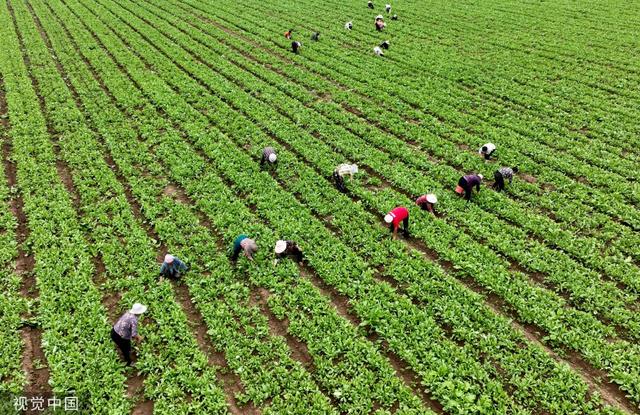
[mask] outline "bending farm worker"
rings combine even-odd
[[[407,237],[409,236],[409,212],[407,208],[401,206],[395,208],[388,213],[384,218],[385,222],[389,224],[389,228],[392,233],[393,240],[397,237],[397,232],[401,222],[402,222],[404,235]]]
[[[368,8],[373,9],[374,9],[374,5],[372,1],[368,1]]]
[[[293,28],[289,30],[284,33],[285,38],[287,39],[291,39],[292,35]]]
[[[384,17],[381,15],[377,15],[375,21],[375,27],[377,31],[382,31],[386,25],[384,22]]]
[[[235,264],[238,258],[241,250],[247,258],[251,261],[253,261],[253,255],[258,251],[258,247],[255,240],[249,238],[247,235],[241,234],[234,240],[233,245],[233,249],[231,259]]]
[[[274,265],[278,263],[280,259],[287,257],[293,258],[297,263],[301,264],[303,258],[303,254],[302,250],[298,247],[296,243],[292,241],[278,240],[275,245],[274,251],[276,258],[274,261]]]
[[[267,147],[263,149],[262,156],[260,161],[260,165],[261,167],[267,162],[272,165],[276,165],[275,164],[277,160],[277,155],[274,148],[272,147]]]
[[[319,36],[320,36],[319,32],[314,32],[311,36],[311,40],[313,41],[317,41],[319,40]]]
[[[380,47],[376,46],[373,50],[376,55],[379,56],[384,56],[384,53]]]
[[[143,341],[143,337],[138,334],[138,316],[142,314],[146,311],[147,307],[139,303],[135,303],[132,308],[121,316],[111,329],[111,338],[121,351],[126,362],[126,366],[131,366],[131,358],[130,354],[131,350],[131,342],[132,338],[139,342]]]
[[[353,21],[348,21],[350,22],[345,23],[345,29],[350,30],[352,30],[353,25],[352,22]]]
[[[391,18],[391,20],[395,20],[394,21],[398,20],[398,18],[397,14],[394,14]]]
[[[491,157],[496,150],[496,146],[492,143],[488,143],[484,145],[479,149],[479,155],[484,156],[485,160],[490,160]]]
[[[180,277],[181,273],[186,271],[188,268],[186,264],[179,259],[169,254],[164,256],[164,261],[161,267],[160,272],[161,277],[176,279]]]
[[[387,13],[390,13],[391,9],[391,5],[390,4],[386,4],[385,9]]]
[[[435,215],[435,206],[438,202],[437,198],[435,194],[429,193],[431,194],[426,194],[421,196],[416,199],[416,205],[420,207],[422,210],[426,210]]]
[[[385,49],[389,50],[390,44],[389,40],[386,40],[380,44],[379,47]]]
[[[518,172],[518,167],[511,167],[513,168],[506,167],[502,167],[494,172],[494,177],[495,181],[492,188],[500,192],[504,189],[505,185],[505,179],[508,179],[510,186],[512,183],[513,175]]]
[[[347,190],[344,184],[344,176],[349,175],[351,179],[353,179],[353,175],[358,172],[358,166],[355,164],[339,164],[334,171],[332,176],[337,189],[343,193],[347,191]]]
[[[291,45],[292,49],[293,52],[297,54],[299,53],[299,50],[301,46],[302,48],[302,43],[298,41],[293,41]]]
[[[472,192],[474,185],[479,193],[480,189],[480,185],[483,179],[483,175],[479,174],[472,174],[461,177],[456,188],[456,192],[461,195],[464,193],[464,198],[468,201],[472,200],[471,199]]]

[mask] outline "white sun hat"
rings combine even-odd
[[[164,258],[164,262],[168,263],[172,263],[174,261],[175,257],[169,254],[166,254]]]
[[[429,203],[434,204],[438,203],[437,202],[437,196],[434,194],[427,194],[426,199]]]
[[[349,167],[351,168],[351,172],[355,174],[356,173],[358,173],[358,166],[356,164],[353,164]]]
[[[484,178],[485,177],[481,174],[478,174],[478,176],[482,181]]]
[[[146,306],[139,303],[135,303],[132,307],[130,311],[130,313],[137,315],[143,314],[147,309],[147,307]]]
[[[275,162],[277,159],[277,155],[275,153],[271,153],[268,158],[271,163]]]
[[[278,240],[275,245],[275,252],[276,254],[280,254],[284,252],[286,248],[286,241],[282,240]]]
[[[384,17],[382,15],[378,15],[377,17],[376,15],[376,20],[384,20]]]
[[[387,214],[386,216],[385,214],[384,220],[387,224],[391,223],[393,220],[393,216],[391,214]]]

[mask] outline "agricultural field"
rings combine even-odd
[[[1,0],[0,5],[0,280],[0,413],[171,414],[640,414],[640,1],[391,1],[391,12],[378,0],[369,8],[366,0]],[[134,342],[134,367],[126,367],[110,335],[112,324],[137,301],[149,307],[139,324],[142,342]],[[395,206],[409,207],[411,235],[392,239],[383,218]],[[232,243],[240,233],[254,237],[260,247],[253,262],[242,256],[235,265],[229,259]],[[485,181],[469,203],[453,192],[459,177],[472,172],[484,174]],[[280,239],[296,241],[306,255],[302,264],[286,259],[274,265],[274,243]],[[157,272],[167,252],[190,264],[181,280],[160,279]],[[360,170],[339,192],[330,177],[336,165],[355,162]],[[502,193],[491,189],[495,169],[517,165],[520,171]],[[414,204],[416,196],[432,192],[439,196],[435,216]],[[271,145],[278,154],[276,166],[260,167],[262,150]],[[497,144],[497,157],[487,163],[477,152],[487,141]],[[378,33],[373,24],[377,14],[385,16],[386,28]],[[372,49],[386,39],[391,46],[379,57]],[[292,53],[291,41],[302,41],[299,53]],[[293,28],[292,40],[282,35]]]

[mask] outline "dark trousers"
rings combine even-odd
[[[341,192],[345,193],[346,192],[346,188],[344,184],[344,178],[341,176],[336,172],[333,173],[333,177],[335,184],[336,188]]]
[[[464,189],[465,193],[464,197],[468,202],[471,198],[472,192],[472,186],[469,186],[469,185],[466,180],[463,177],[459,179],[458,185]]]
[[[408,217],[403,220],[403,231],[406,237],[407,236],[409,235],[409,219]],[[391,223],[389,228],[392,233],[394,230],[394,225],[395,224]]]
[[[234,262],[236,262],[242,249],[241,245],[239,244],[236,245],[238,246],[234,246],[233,251],[231,256],[231,260]]]
[[[130,355],[131,347],[131,340],[122,338],[112,327],[111,338],[116,344],[121,351],[125,359],[127,366],[131,366],[131,359]]]
[[[294,259],[296,263],[297,262],[302,262],[303,258],[303,254],[301,250],[296,246],[289,248],[284,252],[282,254],[278,254],[275,256],[279,259],[282,259],[286,257],[290,257]]]
[[[180,273],[178,270],[174,269],[172,270],[168,270],[161,273],[160,274],[162,277],[170,279],[176,279],[180,278]]]
[[[493,188],[499,192],[501,192],[505,187],[505,183],[504,178],[500,172],[496,171],[494,174],[494,177],[495,181],[493,185]]]

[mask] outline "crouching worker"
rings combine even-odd
[[[389,40],[385,40],[378,46],[381,48],[388,50],[390,46],[390,44]]]
[[[427,194],[421,196],[416,199],[416,205],[420,207],[422,210],[426,210],[435,215],[435,206],[437,203],[437,198],[435,194]]]
[[[287,39],[291,39],[292,35],[293,28],[289,30],[284,33],[285,38]]]
[[[397,238],[397,232],[401,222],[402,222],[403,226],[403,230],[405,237],[409,237],[409,212],[407,208],[403,207],[396,207],[387,214],[384,218],[385,222],[389,224],[389,228],[392,233],[393,240]]]
[[[345,193],[347,190],[345,186],[344,180],[344,176],[349,175],[350,178],[353,179],[353,175],[358,172],[358,166],[354,164],[342,164],[337,166],[332,175],[336,188],[341,192]]]
[[[466,200],[470,202],[471,198],[474,185],[479,193],[480,190],[480,185],[484,177],[480,174],[472,174],[461,177],[456,188],[456,193],[462,196],[463,192]]]
[[[251,261],[253,261],[253,255],[258,251],[258,247],[255,240],[251,239],[246,235],[242,234],[237,237],[234,241],[233,245],[233,249],[231,259],[234,264],[236,263],[240,253],[242,251],[245,256]]]
[[[260,167],[264,166],[264,164],[268,162],[271,165],[275,165],[275,164],[277,160],[277,156],[274,148],[272,147],[267,147],[263,149],[262,156],[260,162]]]
[[[188,268],[186,264],[179,259],[169,254],[164,256],[164,261],[161,267],[160,272],[160,276],[164,278],[176,279],[180,278],[181,274],[185,272]]]
[[[478,152],[481,156],[484,156],[484,159],[489,161],[496,150],[496,146],[492,143],[487,143],[480,148]]]
[[[274,261],[274,266],[282,259],[286,257],[291,257],[296,262],[301,265],[303,258],[303,253],[300,249],[295,242],[291,241],[278,240],[275,245],[274,251],[276,257]]]
[[[314,32],[311,36],[311,40],[314,41],[319,41],[320,33],[318,32]]]
[[[375,27],[377,31],[382,31],[385,27],[386,25],[384,21],[384,17],[382,15],[378,15],[375,20]]]
[[[505,179],[509,181],[509,185],[513,184],[512,183],[513,175],[518,172],[518,167],[508,168],[510,167],[502,167],[494,172],[494,177],[495,181],[493,185],[493,189],[500,192],[504,189],[505,185]]]
[[[293,41],[291,45],[292,49],[293,52],[297,54],[299,53],[299,49],[301,48],[302,44],[302,43],[298,41]]]
[[[138,334],[137,326],[138,324],[138,316],[142,314],[146,311],[147,307],[136,302],[129,311],[122,315],[112,328],[111,333],[111,338],[121,351],[128,367],[132,363],[130,354],[131,350],[131,342],[132,338],[139,342],[143,341],[143,337]]]

